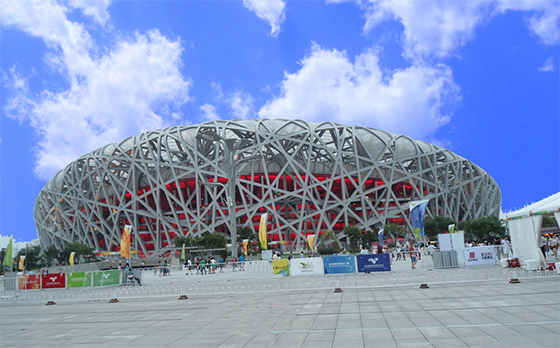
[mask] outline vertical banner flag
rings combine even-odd
[[[12,253],[13,237],[10,237],[9,243],[8,244],[6,248],[5,254],[4,256],[3,265],[10,267],[12,266]]]
[[[267,217],[267,213],[266,213],[261,216],[259,228],[259,238],[261,245],[261,249],[267,250],[267,233],[266,229]]]
[[[425,238],[424,229],[424,219],[425,213],[429,200],[422,200],[420,201],[414,201],[409,203],[411,221],[413,229],[413,233],[416,238],[423,239]]]
[[[382,247],[384,246],[383,237],[384,231],[382,228],[378,233],[379,242]]]
[[[450,224],[449,226],[448,224],[448,229],[450,234],[453,233],[457,232],[455,230],[455,224]]]
[[[181,259],[185,260],[185,244],[183,244],[182,249],[181,255]]]
[[[244,239],[243,242],[243,252],[246,257],[247,255],[247,250],[249,239]]]
[[[69,263],[72,267],[74,264],[74,262],[75,252],[71,252],[69,259]]]
[[[315,234],[307,236],[307,239],[309,247],[312,252],[314,251],[314,242],[316,235]]]
[[[19,270],[23,270],[24,268],[24,263],[26,256],[20,256],[19,261],[18,268]]]
[[[130,258],[130,235],[132,227],[133,226],[127,225],[126,225],[123,230],[123,231],[120,244],[120,256],[126,258]]]

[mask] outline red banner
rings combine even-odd
[[[38,275],[23,275],[23,276],[19,278],[19,289],[21,290],[25,290],[40,289],[40,276]]]
[[[56,288],[65,288],[66,284],[66,274],[62,273],[52,273],[54,274],[50,274],[42,275],[41,278],[42,284],[41,284],[43,289]]]

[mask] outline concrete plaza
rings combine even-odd
[[[62,301],[50,306],[37,302],[5,302],[1,303],[0,330],[0,347],[212,347],[425,347],[560,347],[560,277],[526,278],[518,284],[511,284],[507,281],[472,282],[430,285],[430,289],[421,289],[417,286],[381,287],[366,289],[345,289],[340,293],[329,290],[288,291],[222,295],[189,295],[188,300],[179,300],[175,297],[132,299],[121,299],[117,304],[106,301]]]

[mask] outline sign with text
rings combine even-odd
[[[21,290],[25,290],[40,289],[40,276],[38,275],[24,275],[19,278],[19,289]]]
[[[324,270],[325,274],[351,273],[356,273],[356,265],[354,256],[330,256],[323,258]]]
[[[117,270],[106,270],[108,271],[103,271],[93,272],[93,286],[99,286],[118,285],[120,284],[119,275],[119,271]]]
[[[273,265],[273,274],[278,275],[282,275],[285,277],[290,275],[289,270],[289,260],[285,259],[280,259],[282,260],[274,260],[272,261]]]
[[[316,275],[320,275],[324,273],[323,264],[323,259],[319,257],[313,258],[293,258],[290,262],[290,273],[292,276],[312,274]]]
[[[67,274],[67,288],[82,287],[90,287],[92,284],[92,276],[91,272],[73,272]]]
[[[43,289],[58,288],[65,288],[66,286],[66,274],[62,273],[52,273],[48,274],[45,274],[41,276],[41,288]]]
[[[358,272],[367,272],[365,273],[374,272],[391,271],[390,254],[361,254],[356,256],[358,268]]]
[[[484,246],[482,247],[477,247],[465,248],[464,250],[465,266],[488,265],[493,265],[496,263],[495,259],[494,250],[494,246]]]

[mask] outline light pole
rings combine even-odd
[[[251,145],[253,141],[246,139],[227,139],[212,130],[208,130],[197,134],[196,138],[200,140],[204,140],[222,143],[224,150],[224,155],[226,162],[226,169],[228,180],[228,185],[226,186],[222,183],[208,182],[202,184],[219,185],[226,187],[230,223],[230,232],[232,247],[232,257],[236,259],[238,258],[237,246],[237,234],[235,218],[235,209],[234,205],[235,201],[236,183],[236,167],[241,163],[260,158],[258,155],[252,156],[245,158],[240,161],[235,161],[235,156],[239,151]]]

